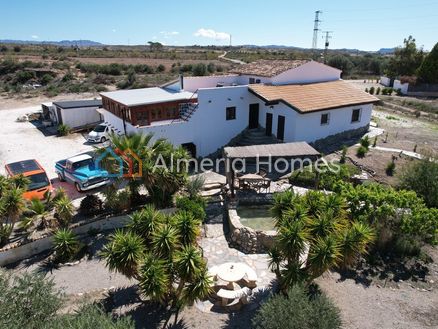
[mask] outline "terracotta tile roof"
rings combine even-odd
[[[234,73],[245,75],[251,75],[267,77],[272,77],[291,69],[295,68],[309,62],[309,60],[260,60],[250,63],[241,65],[229,71],[229,72]]]
[[[249,86],[249,90],[267,102],[276,102],[281,101],[292,107],[300,112],[311,112],[348,106],[378,102],[378,98],[371,95],[342,80],[308,84],[296,84],[276,86],[257,84]]]

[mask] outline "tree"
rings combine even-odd
[[[159,206],[164,206],[170,203],[174,194],[184,185],[187,176],[184,164],[178,168],[175,164],[181,160],[188,159],[188,153],[181,147],[175,147],[165,139],[159,139],[153,142],[152,141],[153,134],[135,134],[120,136],[114,134],[110,137],[115,149],[124,152],[129,150],[141,159],[142,163],[142,170],[141,177],[135,176],[127,178],[133,201],[138,195],[138,189],[143,185],[147,190],[155,204]],[[131,169],[135,174],[139,169],[139,165],[137,161],[133,161],[135,167]],[[105,150],[101,148],[101,153]]]
[[[390,77],[394,78],[402,76],[410,76],[414,75],[421,64],[424,56],[423,51],[418,49],[417,50],[416,41],[411,35],[406,39],[404,39],[404,46],[396,48],[394,56],[390,59],[385,73]]]
[[[149,46],[151,50],[157,52],[162,50],[163,49],[163,45],[159,42],[148,41]]]
[[[438,208],[438,164],[434,158],[430,156],[425,156],[422,160],[416,161],[406,168],[406,170],[401,174],[400,181],[400,187],[406,189],[413,190],[424,199],[426,204],[430,207]]]
[[[353,67],[353,64],[350,59],[343,55],[336,55],[334,56],[329,58],[328,63],[328,65],[336,68],[343,71],[343,74],[348,75]]]
[[[65,328],[76,329],[88,328],[101,329],[135,329],[134,322],[128,317],[114,319],[111,315],[104,312],[102,306],[91,304],[86,304],[79,308],[76,312],[70,314],[66,314],[60,310],[64,305],[64,297],[61,291],[57,290],[53,281],[46,279],[41,275],[33,273],[25,273],[21,275],[12,276],[6,272],[0,270],[0,327],[11,329],[35,328],[48,329],[61,329]]]
[[[284,292],[289,288],[298,283],[310,283],[329,269],[339,266],[347,267],[353,264],[359,256],[367,252],[368,245],[374,240],[374,232],[368,225],[360,223],[348,217],[346,212],[347,206],[344,198],[335,194],[326,195],[321,192],[315,191],[308,192],[305,196],[299,196],[290,191],[278,194],[274,197],[273,213],[276,221],[275,225],[278,232],[273,247],[270,251],[270,267],[276,275]]]
[[[192,72],[194,76],[205,76],[207,73],[207,69],[206,65],[202,63],[197,63],[199,64],[195,64],[192,69]]]
[[[207,265],[197,244],[200,233],[201,222],[194,218],[193,214],[180,211],[170,217],[164,215],[149,205],[143,209],[132,214],[130,221],[124,230],[120,230],[111,235],[101,254],[110,270],[120,272],[128,277],[138,280],[141,292],[153,300],[166,305],[171,305],[172,309],[177,310],[185,304],[192,303],[199,298],[205,298],[210,294],[212,282],[207,270]]]
[[[425,83],[438,84],[438,42],[433,48],[430,53],[426,56],[418,70],[417,74],[420,80]]]

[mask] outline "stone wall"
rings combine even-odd
[[[227,203],[228,220],[230,229],[230,238],[232,247],[233,247],[247,254],[256,253],[266,253],[272,246],[274,242],[274,238],[276,235],[276,231],[263,231],[255,230],[242,224],[236,210],[237,203]],[[239,198],[239,203],[264,204],[271,203],[272,199],[272,194],[261,194],[242,199]]]
[[[351,130],[346,131],[317,140],[309,145],[313,146],[317,150],[322,153],[327,154],[339,149],[344,145],[350,145],[356,143],[358,139],[368,132],[369,128],[369,125]]]

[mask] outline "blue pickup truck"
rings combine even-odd
[[[108,176],[108,171],[101,168],[96,167],[93,157],[87,154],[82,154],[66,159],[57,162],[55,166],[55,170],[60,181],[66,181],[73,184],[79,193],[80,192],[96,188],[110,183],[110,180]]]

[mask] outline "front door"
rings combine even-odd
[[[249,129],[253,129],[258,128],[259,124],[259,105],[258,103],[256,104],[250,104],[249,109],[249,123],[248,127]]]
[[[271,136],[272,134],[272,121],[273,117],[272,113],[266,113],[266,136]]]
[[[285,117],[280,115],[278,117],[277,134],[277,139],[278,139],[282,141],[284,140],[284,135],[285,121]]]

